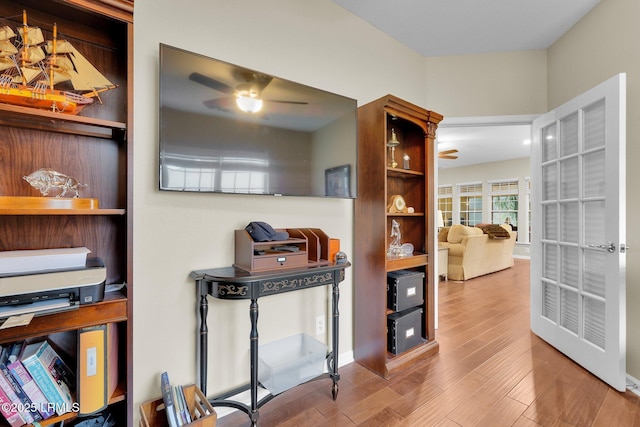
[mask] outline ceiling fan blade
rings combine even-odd
[[[457,159],[458,157],[459,156],[447,155],[439,155],[438,157],[442,159]]]
[[[221,98],[216,98],[204,101],[203,100],[203,104],[207,107],[213,109],[217,109],[227,111],[229,111],[234,108],[235,103],[233,97],[223,97]]]
[[[446,150],[439,152],[439,155],[445,155],[457,153],[459,151],[456,149],[449,149],[451,150]]]
[[[194,72],[189,75],[189,79],[193,81],[208,87],[222,93],[229,94],[233,94],[235,91],[235,89],[222,82],[219,81],[212,78],[196,72]]]
[[[300,105],[308,105],[308,102],[300,101],[293,101],[281,100],[277,100],[265,99],[266,102],[279,103],[293,104]]]

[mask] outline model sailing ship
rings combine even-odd
[[[0,102],[70,114],[77,114],[84,107],[94,102],[94,98],[99,98],[99,93],[118,87],[104,76],[66,40],[57,40],[57,25],[53,25],[53,40],[46,41],[40,28],[27,26],[27,13],[23,11],[23,26],[17,29],[17,35],[10,26],[0,26]],[[73,91],[59,90],[54,87],[64,82],[70,82]]]

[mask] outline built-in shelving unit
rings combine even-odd
[[[62,312],[34,317],[28,325],[0,330],[0,345],[26,340],[57,339],[61,337],[72,342],[80,328],[112,323],[118,326],[118,387],[109,400],[109,410],[120,425],[133,425],[132,378],[132,276],[132,136],[130,124],[132,120],[133,0],[5,0],[0,3],[1,24],[17,28],[22,25],[22,12],[26,11],[30,25],[40,27],[47,38],[51,38],[53,23],[57,24],[58,38],[68,40],[98,69],[118,87],[101,95],[101,101],[86,107],[77,115],[0,103],[0,251],[84,247],[92,250],[89,256],[102,258],[106,268],[106,284],[116,290],[105,294],[104,300]],[[41,204],[35,199],[45,198],[22,178],[41,168],[49,168],[77,178],[85,185],[80,191],[80,197],[89,199],[86,204],[65,200],[56,200]],[[47,424],[77,418],[77,413],[71,412],[47,420]]]
[[[435,270],[433,265],[434,255],[434,151],[435,131],[443,116],[389,95],[360,107],[358,113],[358,197],[355,203],[355,256],[353,265],[355,273],[355,357],[357,362],[386,378],[416,360],[438,351],[439,346],[435,338],[434,300]],[[398,270],[410,270],[424,274],[423,292],[424,296],[422,323],[418,327],[421,337],[420,344],[396,355],[388,350],[387,316],[394,312],[387,308],[387,273]],[[399,224],[402,243],[411,243],[414,248],[413,254],[387,255],[393,237],[391,232],[393,221]],[[395,148],[394,160],[403,165],[404,154],[410,158],[407,169],[393,164],[388,141],[392,139],[392,133],[396,133],[399,143]],[[409,208],[398,211],[387,209],[394,196],[401,196]]]

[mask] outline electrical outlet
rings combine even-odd
[[[325,333],[325,317],[324,315],[320,315],[316,317],[316,335],[322,334]]]

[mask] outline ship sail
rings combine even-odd
[[[17,48],[8,40],[0,40],[0,57],[5,57],[9,56],[14,55],[18,52]]]
[[[0,57],[0,71],[4,71],[10,69],[15,68],[16,65],[12,59],[13,58],[4,58]]]
[[[24,25],[23,27],[18,29],[24,45],[31,46],[40,44],[45,41],[42,31],[39,27],[31,27]]]
[[[15,33],[10,26],[2,26],[4,27],[0,27],[0,40],[9,40],[14,37],[15,37]]]
[[[57,39],[57,26],[53,24],[52,39],[46,41],[41,28],[27,25],[27,13],[23,10],[23,24],[14,31],[10,26],[0,26],[0,103],[6,103],[34,108],[48,109],[52,111],[73,114],[77,114],[84,106],[92,104],[99,93],[118,87],[96,69],[69,41]],[[69,87],[73,87],[73,91],[57,89],[56,85],[69,80]]]
[[[45,53],[39,45],[44,43],[45,39],[41,29],[38,27],[31,27],[27,25],[26,16],[26,12],[23,12],[23,23],[22,27],[17,29],[22,42],[22,46],[19,55],[19,75],[15,76],[13,81],[17,83],[28,84],[35,80],[44,71],[40,64],[46,57]]]
[[[14,55],[19,52],[18,50],[11,40],[16,35],[10,26],[4,26],[0,28],[0,71],[4,71],[10,69],[15,68],[16,64],[14,59]]]
[[[56,45],[57,59],[56,66],[63,70],[68,74],[72,85],[76,91],[93,92],[99,92],[117,87],[101,73],[69,42],[65,40],[59,40]],[[53,44],[50,40],[46,46],[46,53],[51,54],[53,50]]]
[[[11,27],[7,26],[2,26],[4,27],[0,27],[0,58],[5,58],[12,55],[15,55],[18,51],[17,47],[12,43],[11,39],[16,36]]]

